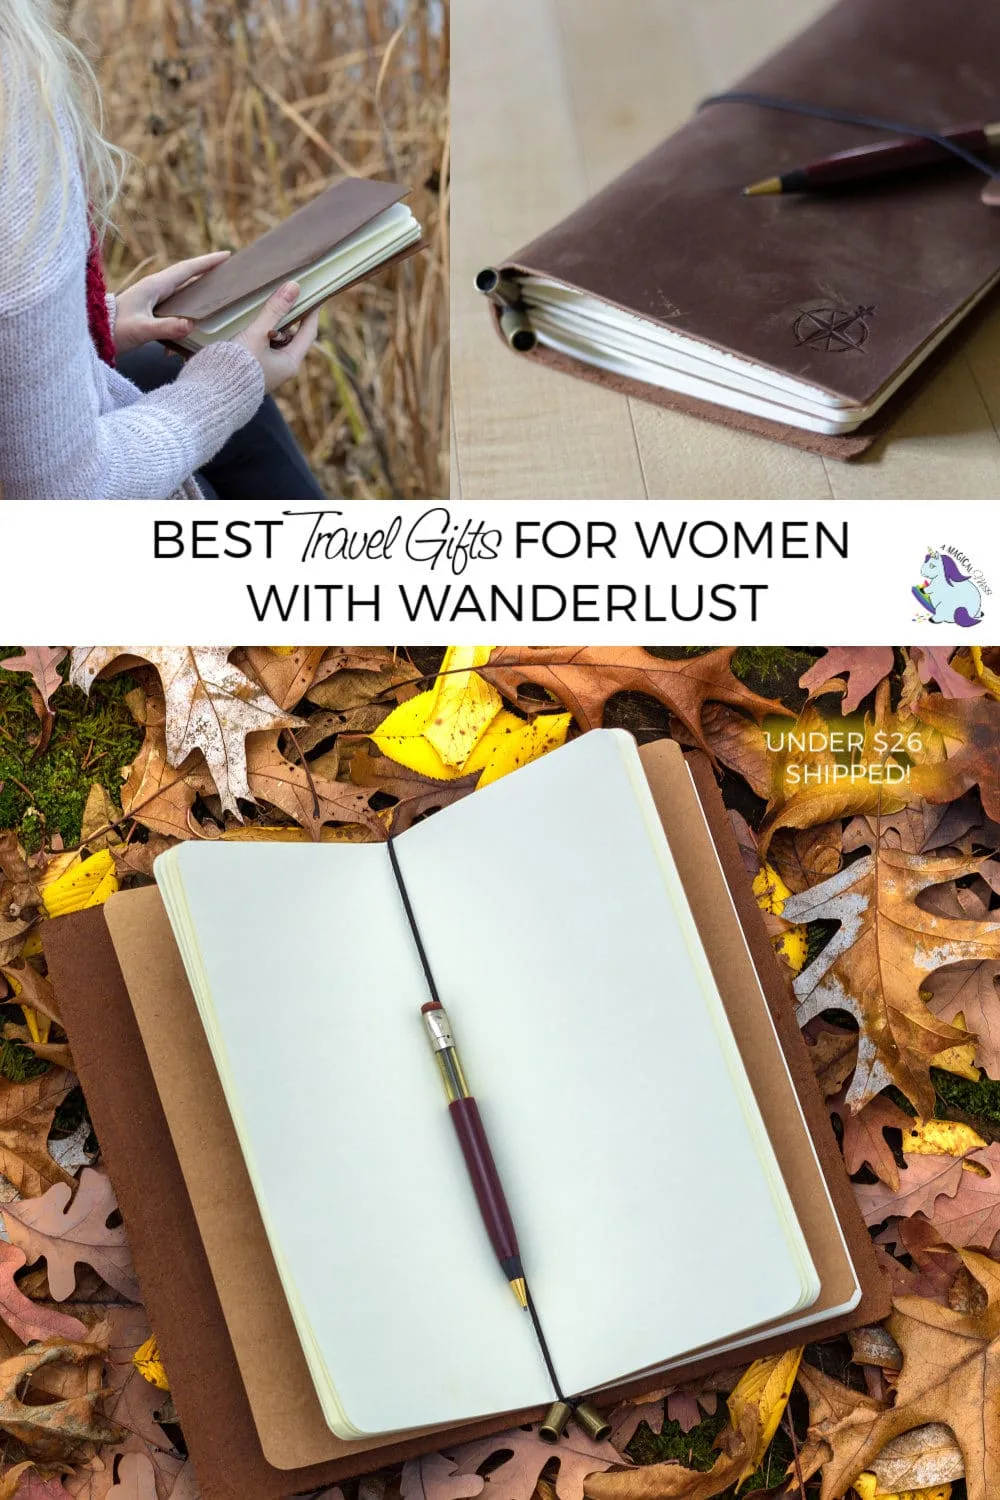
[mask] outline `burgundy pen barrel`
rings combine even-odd
[[[807,188],[833,186],[946,161],[956,161],[954,155],[935,142],[915,137],[897,137],[880,143],[861,147],[816,162],[788,176],[804,179],[802,186]],[[990,137],[981,126],[941,132],[957,145],[974,153],[983,153],[993,149]]]
[[[472,1096],[453,1100],[449,1104],[449,1110],[475,1193],[482,1218],[495,1253],[509,1277],[521,1275],[518,1246],[513,1224],[476,1101]],[[508,1270],[508,1263],[517,1262],[517,1270]]]

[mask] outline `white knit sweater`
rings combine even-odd
[[[189,359],[173,384],[146,394],[98,358],[88,329],[85,280],[89,238],[85,186],[78,170],[64,189],[57,169],[38,209],[44,145],[55,129],[39,103],[2,122],[0,133],[0,493],[6,498],[87,499],[201,498],[193,476],[256,411],[265,395],[261,364],[241,345],[220,342]],[[6,75],[10,59],[1,60]]]

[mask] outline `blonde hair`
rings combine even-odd
[[[19,120],[30,118],[38,103],[52,122],[51,149],[43,160],[36,217],[40,215],[58,172],[63,202],[62,224],[71,173],[76,169],[82,172],[96,230],[101,236],[110,223],[111,210],[119,190],[126,161],[126,155],[104,138],[102,105],[96,74],[81,50],[59,29],[54,0],[0,0],[0,46],[7,62],[0,76],[0,149],[6,149],[10,133]]]

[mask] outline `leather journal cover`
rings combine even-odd
[[[159,304],[156,309],[158,316],[180,316],[202,321],[276,281],[295,276],[407,195],[407,189],[391,183],[361,178],[343,178],[228,260]]]
[[[223,1095],[156,888],[120,893],[110,905],[54,921],[46,926],[45,951],[79,1074],[126,1224],[138,1274],[204,1500],[233,1500],[246,1495],[274,1500],[535,1418],[538,1412],[519,1412],[446,1429],[344,1442],[326,1428],[297,1339]],[[853,1311],[810,1326],[800,1336],[814,1341],[885,1316],[890,1304],[792,1010],[788,989],[756,907],[710,766],[698,753],[685,758],[674,743],[662,740],[642,751],[643,765],[707,950],[790,1189],[818,1155],[863,1296]],[[844,1257],[826,1207],[795,1201],[812,1254],[828,1280],[831,1306],[842,1293]],[[616,1387],[615,1395],[634,1394],[785,1347],[796,1340],[787,1331],[725,1356],[717,1354]],[[794,1153],[781,1143],[782,1120],[800,1108],[808,1125]],[[749,984],[770,1010],[788,1071],[776,1067],[773,1035],[757,1002],[736,1005],[736,994],[750,995]]]
[[[981,174],[958,162],[839,191],[745,199],[741,187],[880,137],[871,130],[738,103],[718,103],[703,108],[678,132],[558,225],[496,267],[503,274],[549,277],[658,325],[866,408],[1000,276],[1000,218],[980,202]],[[996,118],[1000,96],[1000,8],[973,0],[842,0],[830,11],[735,88],[936,129]],[[641,398],[838,458],[854,458],[871,447],[929,371],[925,365],[876,414],[853,432],[824,436],[599,370],[541,344],[524,356]]]

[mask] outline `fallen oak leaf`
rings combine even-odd
[[[958,672],[951,663],[956,654],[954,648],[913,647],[912,652],[917,662],[920,681],[926,685],[936,682],[943,696],[952,699],[965,699],[981,697],[986,690],[983,685]],[[968,659],[960,658],[965,663]]]
[[[109,1229],[107,1219],[118,1210],[108,1175],[93,1168],[84,1168],[71,1203],[71,1188],[61,1180],[42,1196],[4,1206],[3,1214],[11,1240],[25,1251],[30,1264],[45,1256],[50,1293],[55,1301],[64,1301],[72,1295],[76,1284],[75,1267],[79,1261],[91,1266],[107,1282],[129,1300],[139,1302],[140,1294],[131,1261],[123,1224]]]
[[[968,1500],[993,1500],[1000,1491],[1000,1404],[990,1397],[1000,1379],[1000,1266],[981,1254],[961,1249],[962,1262],[987,1293],[986,1309],[975,1313],[959,1313],[923,1298],[910,1296],[897,1298],[887,1326],[903,1353],[903,1367],[897,1381],[895,1406],[881,1412],[858,1411],[845,1416],[824,1434],[832,1455],[824,1468],[821,1500],[832,1500],[873,1463],[893,1438],[929,1423],[944,1423],[954,1435],[962,1454]]]
[[[982,862],[951,856],[917,856],[880,848],[820,885],[791,898],[784,907],[784,917],[792,922],[837,921],[841,926],[818,956],[794,981],[800,1026],[825,1010],[843,1009],[853,1014],[859,1026],[859,1061],[847,1095],[847,1103],[856,1110],[894,1082],[923,1117],[933,1115],[935,1094],[929,1073],[930,1065],[944,1049],[966,1042],[968,1034],[939,1020],[925,1005],[919,994],[927,975],[940,967],[964,960],[1000,958],[1000,922],[955,921],[924,912],[916,903],[916,896],[931,886],[974,873]]]
[[[492,1500],[530,1500],[542,1471],[551,1460],[558,1459],[559,1471],[554,1483],[558,1500],[583,1500],[586,1478],[622,1462],[620,1455],[607,1441],[596,1443],[582,1433],[570,1432],[555,1446],[544,1441],[532,1430],[515,1429],[448,1449],[448,1458],[453,1460],[458,1474],[473,1475],[489,1459],[506,1454],[497,1467],[492,1467],[482,1493]]]
[[[100,1389],[40,1405],[27,1404],[20,1396],[37,1373],[47,1367],[58,1364],[80,1366],[102,1357],[103,1350],[90,1343],[50,1339],[0,1362],[0,1429],[18,1441],[38,1462],[55,1463],[72,1459],[85,1444],[119,1442],[123,1431],[97,1410]]]
[[[14,1281],[15,1273],[27,1263],[24,1252],[14,1244],[0,1243],[0,1316],[7,1325],[25,1344],[54,1337],[74,1341],[87,1341],[87,1328],[77,1319],[44,1307],[25,1296]]]
[[[42,1476],[31,1460],[15,1466],[0,1477],[0,1500],[72,1500],[59,1476]]]
[[[962,1159],[948,1156],[914,1156],[908,1160],[906,1168],[900,1174],[899,1186],[896,1190],[881,1184],[855,1184],[855,1193],[866,1223],[870,1227],[890,1218],[909,1217],[921,1212],[931,1219],[937,1199],[944,1195],[952,1197],[958,1192],[964,1170]]]
[[[401,1500],[469,1500],[482,1492],[485,1482],[478,1474],[458,1472],[455,1461],[440,1453],[432,1453],[404,1463],[400,1479]]]
[[[996,987],[1000,976],[1000,959],[961,963],[945,967],[928,976],[924,986],[928,1006],[940,1019],[954,1024],[958,1015],[963,1015],[970,1031],[975,1037],[975,1062],[994,1080],[1000,1079],[1000,993]]]
[[[290,710],[306,695],[315,678],[326,653],[326,647],[304,647],[282,648],[279,654],[274,648],[255,646],[238,648],[232,655],[232,665],[255,679],[280,709]]]
[[[847,677],[840,713],[847,715],[855,712],[862,700],[872,692],[893,671],[895,664],[895,653],[892,647],[831,647],[799,680],[799,687],[808,692],[811,697],[821,696],[835,678]]]
[[[591,647],[527,648],[503,647],[493,652],[482,673],[515,703],[519,688],[527,684],[539,685],[567,709],[582,730],[600,727],[608,698],[620,692],[638,692],[653,697],[678,718],[702,750],[713,756],[702,723],[702,712],[708,701],[721,702],[743,710],[760,723],[769,715],[791,716],[784,705],[751,692],[730,671],[735,648],[720,648],[696,657],[663,660],[641,647]]]
[[[384,837],[384,825],[370,806],[371,794],[356,785],[315,776],[302,765],[296,765],[283,754],[279,746],[280,730],[249,735],[246,750],[249,782],[254,798],[281,809],[303,826],[317,839],[323,824],[333,822],[361,825]]]
[[[31,646],[22,648],[21,656],[8,657],[0,662],[0,667],[12,672],[24,672],[29,674],[38,692],[45,714],[51,714],[50,697],[63,684],[57,668],[67,655],[68,647]]]
[[[893,1150],[885,1136],[885,1131],[891,1129],[906,1132],[912,1123],[911,1118],[885,1095],[879,1095],[855,1113],[847,1106],[846,1089],[827,1101],[829,1112],[840,1120],[843,1132],[842,1151],[847,1172],[852,1176],[867,1165],[894,1193],[899,1187],[900,1172]]]
[[[23,1197],[34,1199],[40,1194],[62,1188],[73,1181],[72,1176],[55,1162],[48,1151],[47,1142],[55,1111],[71,1089],[69,1076],[65,1071],[54,1069],[38,1077],[17,1084],[0,1077],[0,1172]],[[6,1205],[4,1211],[14,1211],[13,1205]]]
[[[950,740],[958,742],[945,761],[930,765],[913,766],[909,785],[914,793],[936,803],[954,802],[972,788],[978,785],[984,811],[991,820],[1000,821],[1000,702],[989,696],[973,700],[949,700],[940,695],[926,695],[917,700],[915,710],[920,720]]]
[[[391,825],[394,833],[402,832],[418,818],[461,799],[476,788],[476,776],[470,776],[451,781],[437,781],[393,763],[388,757],[371,755],[367,750],[361,750],[351,758],[351,777],[354,784],[397,799],[396,805],[391,809]]]
[[[70,681],[87,692],[97,676],[116,662],[137,658],[154,666],[160,676],[165,706],[166,759],[171,766],[180,767],[194,750],[201,750],[224,809],[241,821],[237,798],[252,799],[247,777],[246,738],[254,732],[297,726],[302,721],[283,712],[265,691],[228,659],[232,648],[220,647],[109,647],[74,648]]]

